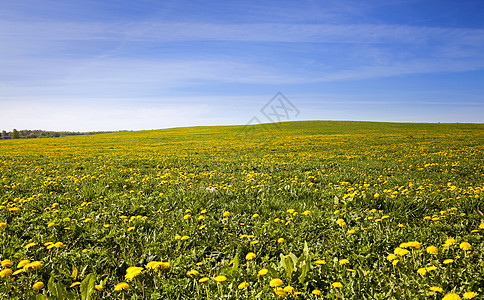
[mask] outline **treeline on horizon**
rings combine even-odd
[[[81,132],[59,131],[55,131],[33,130],[19,130],[13,129],[13,131],[9,132],[2,130],[0,135],[0,139],[10,139],[33,138],[39,138],[62,137],[67,136],[84,135],[90,135],[115,132],[113,131],[101,131]]]

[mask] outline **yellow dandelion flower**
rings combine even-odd
[[[395,266],[399,263],[400,260],[396,259],[392,261],[392,265]]]
[[[317,260],[313,263],[320,265],[322,265],[326,264],[326,261],[324,260]]]
[[[95,289],[98,291],[102,291],[103,290],[103,286],[101,285],[95,285]]]
[[[246,260],[254,260],[252,259],[256,258],[256,254],[252,252],[248,252],[250,253],[247,253],[246,258]]]
[[[431,254],[432,255],[438,254],[438,248],[434,246],[430,246],[426,248],[427,253]]]
[[[278,244],[283,244],[284,242],[284,238],[279,238],[277,241]]]
[[[204,277],[200,279],[199,282],[202,283],[206,282],[210,279],[208,277]]]
[[[268,269],[264,269],[266,268],[262,269],[258,272],[258,276],[264,276],[264,275],[268,274]]]
[[[444,300],[461,300],[461,298],[458,294],[454,293],[448,293],[441,299]]]
[[[227,217],[230,216],[230,212],[226,211],[223,213],[223,217]]]
[[[284,291],[286,291],[288,293],[292,293],[294,292],[294,288],[291,286],[286,286],[285,288],[284,286]]]
[[[343,266],[344,265],[348,264],[349,262],[350,261],[346,259],[342,259],[339,261],[339,265]]]
[[[471,299],[479,295],[478,293],[474,292],[465,292],[463,295],[463,299]]]
[[[271,280],[269,284],[272,287],[278,287],[283,285],[284,284],[282,280],[278,278],[275,278]]]
[[[249,285],[249,283],[245,282],[243,282],[238,285],[238,289],[244,289],[248,287]]]
[[[284,297],[288,294],[287,293],[284,289],[280,287],[276,287],[274,290],[274,291],[276,294],[277,295],[280,297]]]
[[[115,287],[114,290],[117,291],[129,290],[129,286],[128,283],[124,282],[120,282],[122,283],[118,283]]]
[[[5,268],[8,268],[12,266],[12,262],[8,259],[4,259],[6,260],[1,261],[1,266]]]
[[[442,293],[443,291],[443,289],[439,287],[435,286],[433,286],[428,289],[431,291],[433,291]]]
[[[342,227],[346,226],[346,222],[342,219],[339,219],[335,222],[341,227]]]
[[[129,227],[128,227],[127,231],[129,232],[134,230],[136,228],[133,226]]]
[[[259,216],[259,214],[253,214],[252,218],[258,218]]]
[[[343,286],[341,282],[334,282],[333,284],[332,282],[332,287],[337,288],[342,288]]]
[[[30,263],[30,261],[28,260],[22,260],[18,263],[17,268],[22,268],[26,265]]]
[[[4,222],[0,222],[0,229],[6,228],[7,226],[8,225]]]
[[[25,249],[29,249],[29,248],[34,246],[37,245],[36,243],[32,242],[30,243],[28,243],[25,247]]]
[[[386,258],[387,260],[392,261],[396,259],[398,257],[394,254],[389,254]]]
[[[418,273],[424,276],[425,274],[426,276],[427,270],[426,268],[420,268],[417,270],[417,274]]]
[[[213,279],[218,282],[223,282],[227,280],[227,277],[222,275],[218,275],[220,276],[217,276]]]
[[[196,270],[191,270],[186,272],[187,276],[194,277],[199,275],[199,272]]]
[[[4,270],[0,271],[0,277],[4,278],[7,277],[11,276],[12,274],[12,270],[8,268],[5,268],[7,269],[2,269]]]
[[[181,240],[185,240],[189,239],[189,236],[185,235],[181,237]]]
[[[472,249],[471,243],[470,245],[468,242],[462,242],[459,247],[463,250],[466,251],[468,251]]]
[[[320,296],[318,295],[322,295],[322,292],[318,289],[314,289],[312,292],[312,294]]]
[[[75,282],[71,284],[70,287],[71,288],[77,286],[81,284],[81,282]]]
[[[310,213],[310,211],[309,210],[306,210],[301,214],[305,215],[309,215]]]
[[[40,281],[35,283],[34,283],[32,288],[33,288],[34,291],[38,291],[44,287],[44,283]]]

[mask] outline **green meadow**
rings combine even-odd
[[[484,294],[484,124],[433,124],[315,121],[307,121],[245,126],[194,127],[56,138],[0,140],[0,299],[376,299],[481,299]]]

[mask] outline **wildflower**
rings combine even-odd
[[[4,222],[0,222],[0,229],[6,228],[7,226],[8,225]]]
[[[310,213],[310,211],[308,210],[305,211],[301,214],[305,215],[309,215]]]
[[[243,282],[238,285],[238,289],[244,289],[248,287],[249,285],[249,283],[245,282]]]
[[[463,298],[466,299],[471,299],[479,295],[478,293],[474,292],[466,292],[463,294]]]
[[[454,262],[454,260],[452,259],[446,259],[442,262],[445,264],[450,264]]]
[[[479,225],[479,229],[484,229],[484,223],[482,223]]]
[[[461,298],[458,294],[452,293],[448,293],[441,299],[444,300],[461,300]]]
[[[406,249],[403,249],[399,247],[397,247],[394,251],[394,253],[398,255],[403,257],[404,256],[410,252]]]
[[[136,228],[133,226],[129,227],[128,227],[127,231],[129,232],[134,230]]]
[[[18,263],[17,268],[21,268],[30,263],[30,261],[28,260],[22,260]]]
[[[333,284],[332,282],[332,287],[338,288],[342,288],[343,286],[341,282],[334,282]]]
[[[6,260],[1,261],[1,266],[7,268],[11,267],[12,266],[12,262],[8,259],[4,259]]]
[[[268,269],[264,269],[266,268],[262,269],[258,272],[258,276],[264,276],[264,275],[268,274]]]
[[[4,278],[7,277],[11,276],[12,274],[12,270],[8,268],[5,268],[7,269],[2,269],[4,270],[0,271],[0,277]]]
[[[56,242],[54,245],[54,247],[60,249],[60,248],[64,248],[66,246],[61,242]]]
[[[145,268],[139,267],[129,267],[126,271],[125,279],[131,281],[137,276],[141,274],[141,271]]]
[[[426,248],[427,253],[428,253],[432,255],[434,255],[438,253],[438,248],[434,246],[430,246]]]
[[[425,274],[426,276],[427,270],[426,268],[420,268],[417,270],[417,274],[418,273],[424,276]]]
[[[223,217],[227,217],[230,216],[230,212],[226,211],[223,213]]]
[[[253,214],[252,218],[258,218],[259,216],[259,214]]]
[[[348,233],[349,234],[354,234],[356,231],[352,229],[353,230],[349,230]]]
[[[183,219],[187,220],[191,218],[191,215],[187,214],[188,215],[184,215]]]
[[[397,260],[393,260],[392,263],[393,266],[396,266],[400,260],[396,259]]]
[[[30,243],[28,243],[25,247],[25,249],[27,249],[36,245],[38,245],[36,243],[32,242]]]
[[[294,292],[294,288],[291,286],[286,286],[285,288],[284,286],[284,291],[286,291],[288,293],[292,293]]]
[[[392,261],[398,257],[394,254],[390,254],[387,256],[387,260]]]
[[[312,294],[316,295],[320,295],[323,293],[318,289],[316,289],[312,291]]]
[[[213,279],[218,282],[223,282],[227,280],[227,277],[222,275],[218,275],[220,276],[217,276]]]
[[[33,289],[36,291],[38,291],[44,287],[44,283],[40,281],[35,283],[34,282]]]
[[[177,235],[179,234],[175,235],[175,240],[180,240],[181,239],[181,235]]]
[[[284,242],[284,238],[279,238],[277,241],[278,244],[283,244]]]
[[[40,269],[42,267],[42,263],[39,261],[34,261],[34,262],[26,264],[23,268],[26,272],[30,270],[28,269],[36,270]]]
[[[277,295],[280,297],[284,297],[288,294],[286,292],[283,288],[277,287],[274,290],[274,291],[276,294]]]
[[[103,290],[103,286],[101,285],[95,285],[95,289],[98,291],[102,291]]]
[[[181,237],[181,240],[185,240],[190,239],[188,238],[190,237],[185,235]]]
[[[256,254],[252,252],[249,252],[246,256],[246,260],[253,260],[256,256]]]
[[[289,209],[288,208],[287,213],[293,214],[295,211],[295,209]]]
[[[75,282],[71,284],[70,287],[71,288],[81,284],[81,282]]]
[[[251,240],[250,245],[254,245],[260,242],[255,240],[253,241],[252,242]]]
[[[465,251],[471,250],[472,248],[472,246],[467,242],[463,242],[460,244],[460,248]]]
[[[49,228],[55,226],[55,223],[53,222],[49,222],[47,226]]]
[[[118,283],[115,287],[114,290],[117,291],[129,290],[129,285],[125,282],[120,282],[122,283]]]
[[[283,285],[283,281],[282,280],[278,278],[275,278],[271,280],[269,284],[272,287],[278,287]]]
[[[202,283],[203,283],[209,280],[209,278],[208,277],[204,277],[200,279],[199,282]]]
[[[346,224],[344,220],[343,219],[339,219],[335,222],[341,227],[347,226],[346,225]]]
[[[429,290],[438,292],[442,293],[443,291],[443,289],[439,287],[435,286],[433,286],[429,288]]]
[[[342,259],[339,261],[339,265],[343,266],[344,265],[348,264],[349,262],[350,261],[346,259]]]
[[[443,243],[443,247],[449,247],[457,243],[457,241],[453,238],[448,238],[444,244]]]
[[[324,260],[317,260],[313,263],[320,265],[322,265],[326,264],[326,261]]]
[[[191,271],[187,271],[186,275],[187,273],[187,277],[188,276],[192,277],[200,275],[198,274],[200,273],[196,270],[189,270]]]

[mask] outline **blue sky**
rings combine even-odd
[[[216,1],[178,0],[156,1],[84,0],[0,1],[0,129],[34,129],[84,131],[97,130],[131,130],[203,125],[246,124],[254,117],[261,122],[268,122],[261,109],[280,90],[298,110],[300,114],[288,116],[290,120],[359,120],[413,122],[484,122],[484,1],[413,0],[325,1]]]

